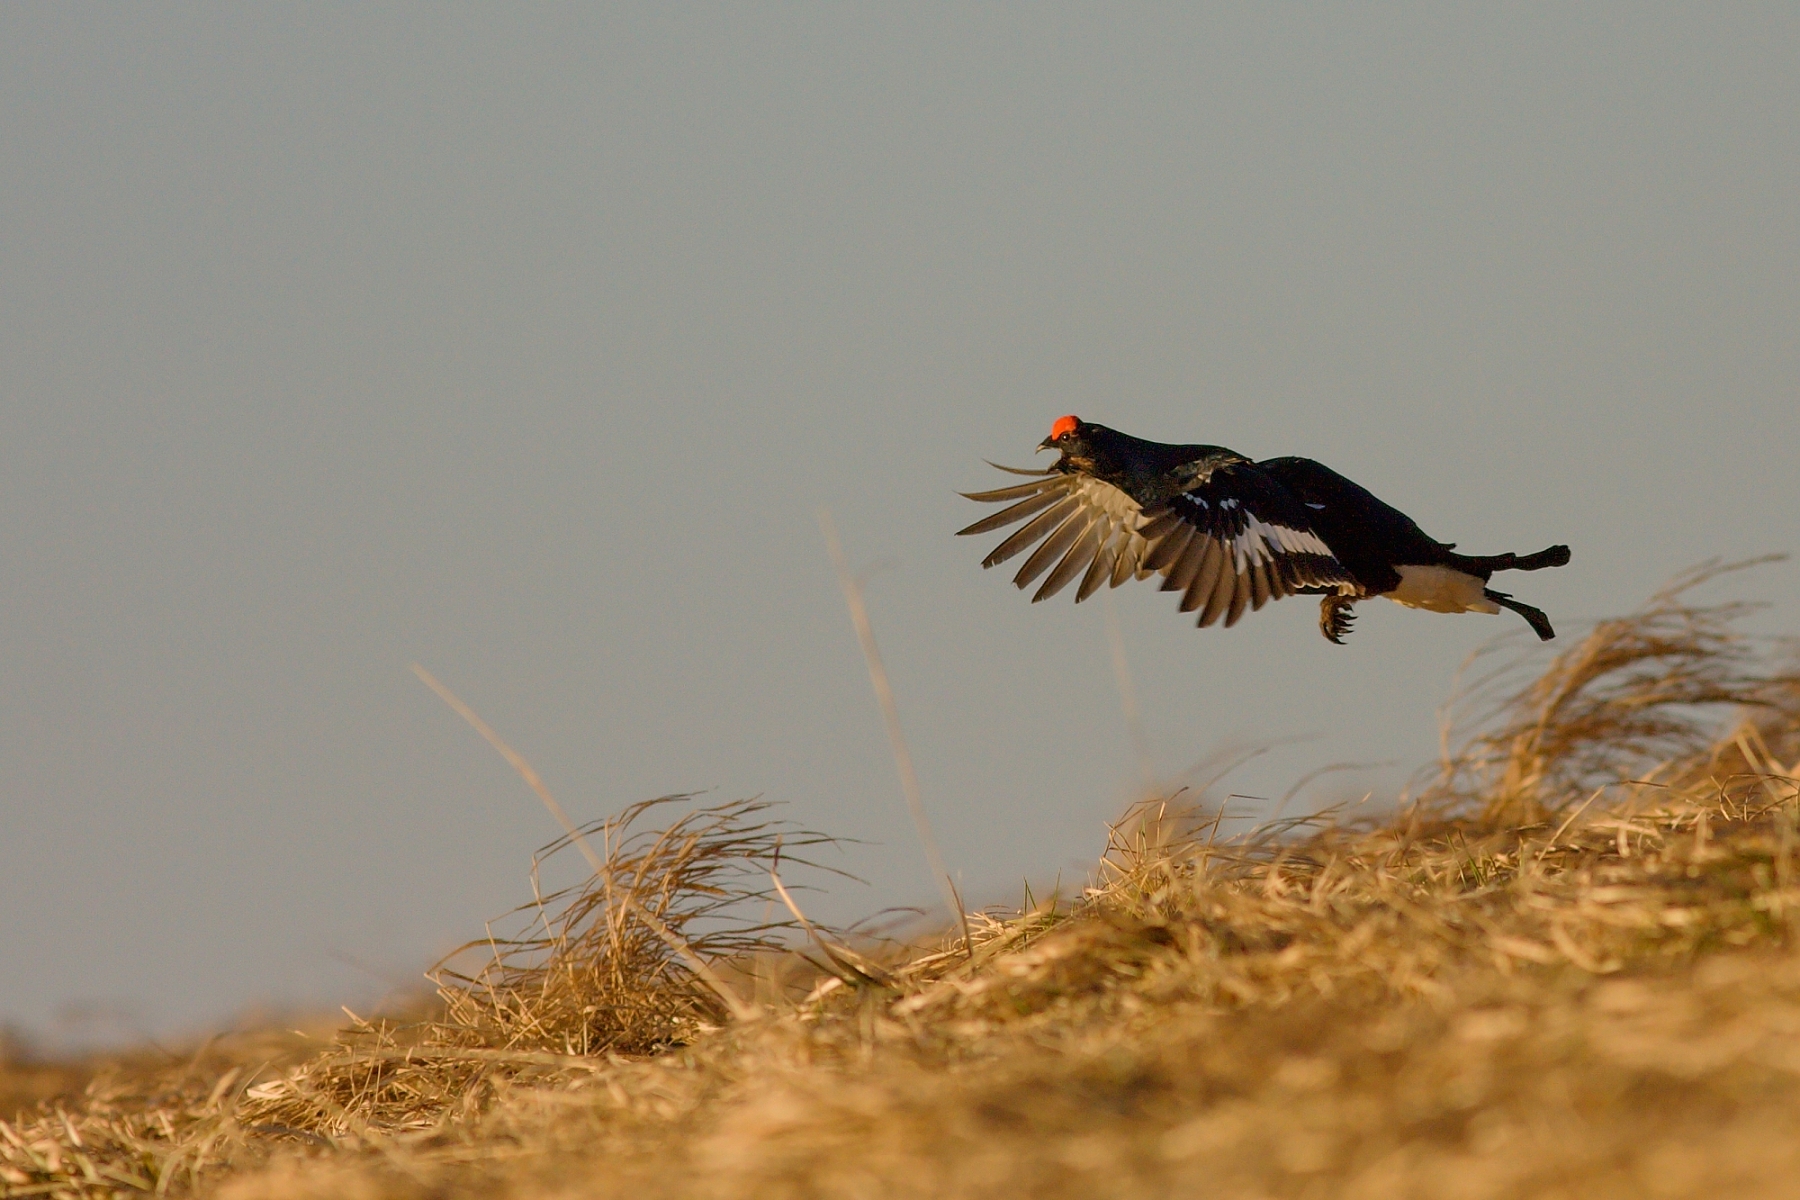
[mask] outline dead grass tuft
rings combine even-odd
[[[643,817],[692,798],[675,795],[641,803],[549,845],[533,866],[534,886],[544,858],[567,850],[579,839],[600,847],[601,869],[578,885],[540,896],[525,910],[534,928],[521,937],[469,943],[450,958],[474,949],[492,956],[470,975],[442,966],[434,975],[446,1004],[445,1027],[473,1044],[505,1049],[533,1048],[572,1056],[608,1052],[643,1055],[690,1042],[699,1033],[731,1018],[730,1006],[695,964],[742,959],[783,949],[792,919],[758,919],[744,914],[775,908],[772,874],[782,865],[817,867],[802,856],[831,839],[768,819],[765,801],[741,801],[678,812],[663,829],[638,830]]]
[[[781,951],[794,922],[747,915],[773,906],[775,870],[782,864],[813,866],[795,855],[830,839],[768,819],[765,801],[741,801],[677,811],[662,829],[637,828],[646,815],[692,799],[674,795],[639,803],[550,844],[533,863],[534,886],[545,859],[587,842],[601,868],[579,884],[542,895],[514,914],[527,922],[525,932],[467,944],[445,960],[450,964],[476,950],[488,957],[470,972],[442,964],[430,974],[443,1006],[441,1017],[413,1024],[353,1019],[335,1050],[281,1081],[265,1084],[248,1095],[244,1119],[281,1131],[339,1140],[404,1134],[430,1137],[485,1112],[499,1094],[522,1083],[590,1069],[593,1062],[655,1055],[694,1041],[726,1024],[746,1007],[707,964],[741,961]]]

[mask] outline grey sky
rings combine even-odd
[[[813,514],[829,504],[856,561],[880,563],[869,598],[945,855],[973,901],[1002,899],[1092,859],[1134,773],[1097,603],[1030,605],[954,531],[979,511],[953,493],[999,482],[982,457],[1019,465],[1064,411],[1151,437],[1321,458],[1473,552],[1573,544],[1574,565],[1515,581],[1565,629],[1633,605],[1671,573],[1706,557],[1792,549],[1800,494],[1800,17],[1792,5],[1718,6],[1049,7],[106,7],[0,6],[0,1019],[51,1030],[59,1004],[112,1004],[144,1028],[190,1027],[257,1002],[362,1003],[382,986],[346,960],[403,978],[525,896],[529,854],[557,831],[509,769],[407,671],[420,660],[512,740],[583,819],[665,791],[767,796],[802,823],[861,840],[841,861],[871,882],[814,899],[838,920],[933,897]],[[1368,606],[1347,648],[1326,645],[1304,600],[1202,632],[1147,586],[1115,594],[1158,768],[1168,773],[1223,746],[1312,734],[1234,776],[1232,790],[1267,796],[1324,762],[1427,759],[1450,676],[1469,649],[1520,622]],[[1758,576],[1772,627],[1795,630],[1794,568]]]

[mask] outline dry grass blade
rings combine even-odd
[[[780,900],[830,964],[829,973],[839,981],[854,986],[869,986],[896,989],[895,980],[884,968],[840,943],[826,937],[804,914],[776,871],[771,869],[770,880]]]
[[[962,928],[965,946],[970,942],[967,916],[934,837],[922,799],[909,748],[899,718],[898,709],[867,613],[860,584],[850,568],[828,509],[820,509],[818,519],[847,604],[883,718],[905,800],[947,911],[955,916]]]
[[[414,662],[411,670],[454,711],[483,736],[521,776],[527,784],[538,796],[552,816],[569,836],[573,837],[595,873],[602,869],[600,858],[577,834],[575,825],[550,792],[536,770],[476,713],[451,690],[421,665]]]
[[[1147,742],[1116,604],[1108,590],[1103,595],[1103,607],[1109,652],[1128,736],[1138,771],[1140,795],[1147,798],[1157,793],[1157,781]]]

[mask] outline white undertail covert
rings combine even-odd
[[[1430,565],[1397,565],[1396,569],[1401,578],[1400,586],[1384,594],[1389,599],[1406,606],[1444,613],[1479,612],[1498,615],[1501,606],[1484,595],[1485,583],[1481,578],[1446,566]]]

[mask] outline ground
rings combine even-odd
[[[583,839],[599,866],[589,882],[522,913],[517,939],[438,976],[439,996],[415,1012],[350,1022],[325,1044],[261,1032],[218,1039],[177,1063],[143,1054],[108,1063],[6,1068],[15,1119],[0,1126],[0,1186],[7,1195],[213,1194],[245,1200],[315,1197],[884,1197],[891,1196],[1546,1197],[1800,1196],[1800,889],[1793,875],[1800,796],[1800,677],[1782,651],[1731,632],[1740,607],[1691,605],[1685,580],[1633,616],[1604,624],[1474,720],[1458,748],[1377,820],[1326,813],[1228,837],[1206,802],[1149,801],[1119,824],[1089,886],[924,939],[861,942],[793,920],[774,930],[733,923],[801,871],[807,841],[760,805],[640,805]]]

